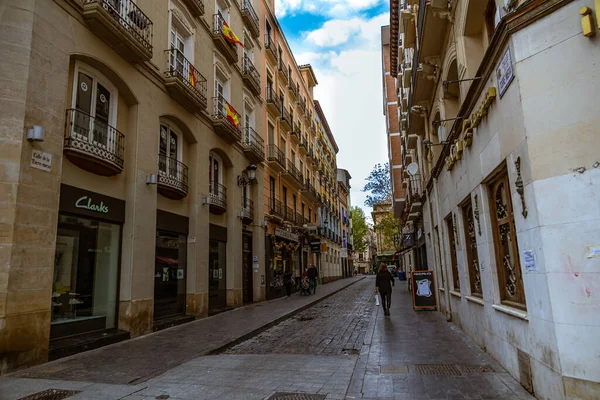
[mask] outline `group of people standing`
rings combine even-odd
[[[302,286],[302,281],[308,280],[309,285],[307,294],[316,294],[316,292],[318,273],[317,268],[312,264],[308,269],[304,270],[301,276],[297,278],[302,290],[306,289]],[[292,293],[292,288],[295,282],[291,271],[287,271],[284,275],[284,282],[287,298],[290,298]]]

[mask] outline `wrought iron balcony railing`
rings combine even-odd
[[[281,100],[277,95],[275,91],[272,86],[267,85],[266,92],[266,98],[267,104],[271,106],[277,110],[279,114],[281,114],[282,108],[282,104]]]
[[[184,1],[187,5],[189,10],[197,16],[201,16],[205,14],[204,8],[204,4],[202,0],[184,0]]]
[[[237,58],[238,56],[236,44],[230,42],[225,34],[224,26],[226,22],[224,18],[220,12],[213,15],[213,37],[217,46],[225,56],[230,63],[237,62]]]
[[[224,138],[230,142],[236,142],[241,140],[242,134],[240,123],[242,119],[241,115],[228,103],[222,95],[217,97],[213,98],[214,109],[213,120],[213,124],[219,135],[224,136]]]
[[[304,183],[303,176],[299,169],[296,167],[292,161],[288,160],[287,163],[287,170],[290,175],[300,184],[302,185]]]
[[[290,93],[292,93],[294,96],[294,98],[297,98],[298,96],[299,87],[293,83],[293,82],[290,78],[289,86],[288,86]]]
[[[227,205],[227,200],[226,187],[220,183],[213,181],[209,181],[209,193],[208,200],[210,205],[218,207],[226,211]]]
[[[125,139],[124,135],[111,125],[82,111],[69,108],[66,112],[66,124],[64,146],[64,150],[68,158],[75,164],[87,170],[102,175],[115,175],[123,171]]]
[[[111,16],[138,42],[148,51],[151,53],[152,49],[152,22],[140,9],[133,0],[83,0],[84,14],[89,6],[99,5]]]
[[[279,73],[281,76],[286,82],[286,84],[289,80],[288,70],[286,68],[283,62],[284,61],[280,59],[278,65],[278,69]]]
[[[243,75],[248,78],[251,83],[252,88],[255,94],[260,94],[260,75],[258,71],[248,56],[245,53],[243,60]]]
[[[267,148],[267,157],[268,161],[274,161],[278,163],[281,167],[285,169],[286,167],[286,160],[285,153],[278,148],[276,144],[270,144]]]
[[[278,200],[274,198],[269,198],[269,213],[274,216],[283,217],[283,206],[280,200]]]
[[[243,198],[242,201],[242,206],[241,215],[243,219],[249,220],[253,220],[254,218],[254,204],[252,200],[248,198]]]
[[[242,16],[244,20],[250,29],[254,37],[258,37],[260,34],[260,25],[259,18],[257,14],[252,5],[251,0],[242,0]]]
[[[281,119],[282,122],[287,124],[289,129],[292,129],[292,118],[290,113],[282,104]]]
[[[163,187],[165,195],[170,198],[182,198],[186,196],[188,192],[188,167],[183,163],[174,158],[168,156],[164,154],[159,154],[158,186]]]
[[[264,141],[256,131],[250,126],[246,126],[244,129],[244,135],[242,140],[242,144],[245,150],[252,152],[259,160],[264,160],[265,156],[264,147]]]
[[[269,34],[265,34],[265,41],[264,39],[265,48],[268,54],[270,54],[273,59],[277,61],[278,57],[275,42],[271,35]]]
[[[291,207],[287,206],[285,206],[284,209],[284,219],[292,223],[295,223],[295,212]]]
[[[189,90],[194,98],[205,108],[207,103],[207,80],[184,55],[181,51],[175,48],[172,48],[164,51],[167,55],[168,63],[165,73],[165,78],[175,78]]]

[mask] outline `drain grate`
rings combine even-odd
[[[380,373],[383,374],[408,374],[409,371],[408,366],[404,365],[388,365],[384,366],[380,366]]]
[[[80,391],[74,390],[52,389],[48,389],[19,399],[17,400],[61,400],[72,396],[76,394],[80,393]]]
[[[457,365],[457,366],[462,373],[492,373],[497,372],[489,365],[477,365],[461,364]]]
[[[324,400],[326,397],[326,395],[313,394],[303,393],[293,393],[277,392],[268,398],[267,400]]]
[[[414,366],[416,374],[421,375],[448,375],[461,376],[462,374],[455,364],[418,364]]]

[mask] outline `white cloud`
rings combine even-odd
[[[289,14],[294,14],[304,12],[328,16],[334,18],[341,18],[354,15],[358,12],[366,10],[375,6],[386,0],[275,0],[275,11],[278,18],[281,18]]]
[[[321,28],[305,33],[306,40],[311,42],[320,47],[335,47],[358,39],[365,43],[360,47],[378,48],[380,45],[380,34],[381,26],[389,24],[389,13],[384,13],[369,19],[365,19],[356,17],[348,19],[333,19],[325,22]]]

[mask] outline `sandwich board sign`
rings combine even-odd
[[[433,274],[433,271],[412,271],[411,274],[412,286],[413,308],[414,310],[425,309],[435,310],[437,307],[435,286]]]

